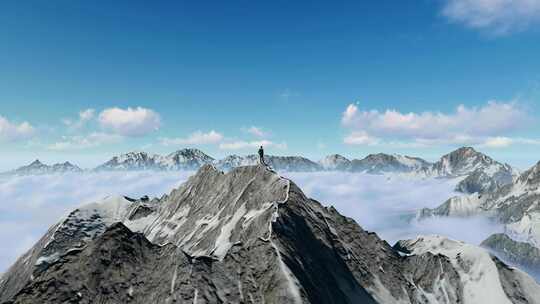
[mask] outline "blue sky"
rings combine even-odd
[[[201,148],[213,156],[251,153],[261,141],[271,154],[300,154],[316,159],[331,153],[340,153],[350,157],[361,157],[374,152],[405,153],[433,159],[458,146],[472,145],[496,158],[524,168],[540,160],[540,64],[540,30],[540,1],[466,0],[386,1],[193,1],[60,1],[3,1],[0,10],[0,169],[9,169],[38,158],[51,162],[69,160],[86,167],[95,165],[115,154],[135,149],[163,153],[189,146]]]

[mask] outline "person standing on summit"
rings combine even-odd
[[[266,166],[266,164],[264,158],[264,151],[263,146],[260,146],[260,147],[258,151],[259,159],[259,163],[262,165]]]

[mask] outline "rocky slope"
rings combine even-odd
[[[51,165],[45,164],[38,160],[34,160],[30,165],[20,167],[16,169],[5,173],[5,174],[18,175],[30,175],[53,174],[60,174],[74,172],[82,172],[83,170],[77,166],[70,163],[71,162],[58,163]]]
[[[0,281],[0,303],[278,303],[489,303],[538,303],[540,287],[528,276],[516,270],[506,268],[479,248],[468,249],[462,258],[460,246],[442,238],[400,243],[401,253],[335,210],[305,196],[295,184],[262,166],[251,166],[235,168],[226,174],[206,164],[183,185],[158,199],[114,197],[76,209],[54,226],[4,274]]]
[[[481,243],[481,246],[488,249],[496,254],[500,258],[506,262],[516,265],[523,269],[527,269],[527,272],[535,276],[537,279],[540,278],[540,249],[528,243],[514,240],[505,234],[500,233],[498,234],[493,234]]]

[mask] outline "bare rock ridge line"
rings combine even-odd
[[[56,224],[0,278],[0,303],[280,303],[486,303],[495,298],[496,303],[539,303],[540,289],[533,279],[493,258],[484,249],[439,237],[431,236],[401,242],[393,248],[374,233],[363,230],[355,221],[340,214],[332,207],[325,207],[315,200],[306,197],[297,185],[263,166],[241,166],[224,173],[211,165],[204,165],[187,182],[160,198],[140,198],[112,197],[76,209]],[[487,286],[492,291],[486,294],[479,286]]]
[[[337,154],[330,155],[317,162],[312,161],[304,157],[298,156],[277,156],[269,155],[265,157],[268,165],[278,171],[301,172],[328,171],[359,172],[369,174],[388,174],[392,173],[407,174],[412,177],[435,178],[462,178],[455,190],[464,193],[481,193],[492,192],[503,186],[512,182],[517,173],[513,168],[506,164],[502,164],[479,152],[469,147],[463,147],[442,156],[440,160],[434,163],[430,163],[420,158],[394,154],[392,155],[381,153],[369,155],[362,159],[349,159]],[[129,152],[112,158],[103,164],[93,169],[93,171],[163,170],[196,170],[206,164],[211,164],[222,170],[227,171],[240,166],[257,165],[259,156],[253,154],[244,156],[231,155],[219,160],[213,158],[200,150],[188,148],[176,151],[165,156],[143,152]],[[82,172],[81,169],[68,163],[48,166],[38,161],[7,173],[18,175]]]

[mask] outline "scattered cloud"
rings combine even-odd
[[[102,127],[122,136],[131,136],[135,137],[139,136],[143,136],[159,129],[161,124],[161,120],[159,114],[154,111],[153,110],[141,107],[133,108],[129,107],[125,109],[115,107],[103,110],[99,115],[98,120]]]
[[[94,118],[95,114],[95,110],[90,108],[86,109],[79,112],[78,119],[74,121],[75,120],[67,119],[63,119],[62,122],[67,126],[72,129],[79,129],[85,125],[88,122]]]
[[[503,136],[522,129],[532,120],[524,109],[514,102],[506,103],[494,101],[490,101],[479,107],[468,107],[460,104],[453,113],[430,112],[428,111],[419,113],[410,112],[404,113],[391,109],[380,112],[376,110],[361,110],[357,104],[349,104],[342,115],[341,122],[350,132],[344,139],[345,144],[358,145],[390,144],[423,146],[444,145],[482,145],[494,147],[500,147],[507,146],[511,143],[531,143],[531,140],[519,139],[513,139]]]
[[[253,126],[252,126],[248,128],[242,128],[242,131],[249,134],[253,135],[257,137],[266,137],[270,135],[270,132],[263,129],[259,127]]]
[[[212,144],[216,144],[222,141],[224,137],[221,133],[212,130],[204,134],[202,131],[197,131],[193,133],[186,138],[160,138],[159,140],[161,144],[165,146],[184,145],[191,145]]]
[[[87,135],[62,136],[62,139],[46,147],[50,150],[62,151],[65,150],[77,150],[95,147],[101,146],[105,144],[112,144],[120,142],[124,139],[122,136],[115,134],[111,134],[98,132],[94,132]]]
[[[354,131],[356,132],[352,132],[344,138],[344,143],[351,145],[366,145],[370,146],[379,144],[379,139],[371,136],[364,131]]]
[[[31,138],[35,134],[35,130],[33,126],[28,122],[16,123],[10,121],[6,118],[0,115],[0,141],[14,142],[16,141],[25,140]]]
[[[284,143],[275,143],[271,141],[267,140],[262,140],[258,141],[235,141],[223,143],[219,144],[219,148],[223,150],[236,150],[251,149],[255,149],[261,146],[283,150],[287,149],[287,144],[283,142]]]
[[[469,28],[480,30],[496,35],[504,35],[512,32],[525,30],[530,26],[540,21],[540,0],[447,0],[442,10],[442,14],[452,22],[459,23]]]

